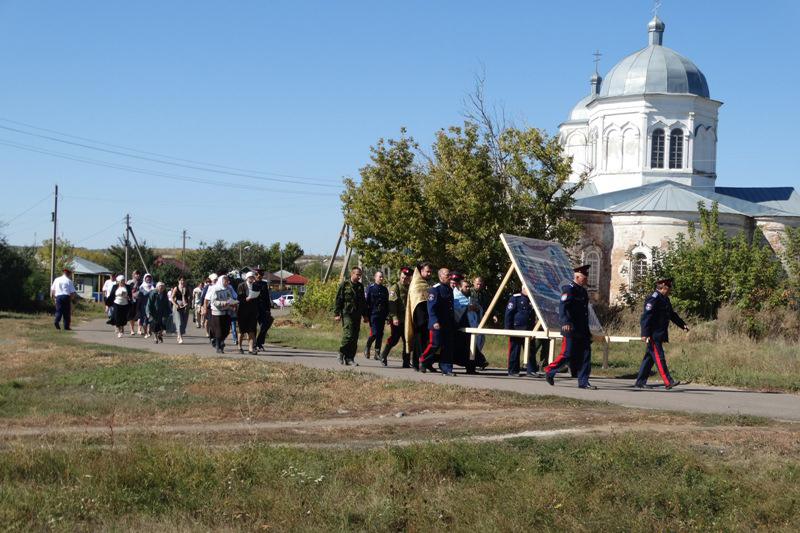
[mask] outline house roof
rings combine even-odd
[[[707,188],[693,187],[666,180],[660,182],[576,199],[575,209],[602,211],[610,213],[633,212],[661,212],[666,211],[679,212],[696,211],[699,202],[717,202],[721,213],[734,213],[753,217],[760,216],[800,216],[800,198],[794,190],[790,193],[784,190],[779,192],[759,192],[758,188],[747,189],[731,188]],[[765,201],[753,201],[763,198]],[[779,204],[787,209],[780,209]]]
[[[111,275],[111,271],[103,266],[80,257],[74,255],[71,267],[74,274],[93,275]]]
[[[308,279],[302,276],[295,274],[293,274],[283,280],[285,284],[304,285],[308,282]]]

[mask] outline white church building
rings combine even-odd
[[[653,248],[663,248],[680,233],[686,233],[688,221],[698,221],[697,206],[702,200],[707,208],[718,202],[720,224],[731,234],[744,230],[750,237],[759,226],[775,252],[779,251],[785,226],[800,227],[800,195],[791,187],[757,188],[717,187],[716,162],[719,102],[712,99],[706,77],[691,61],[663,45],[665,24],[657,16],[648,23],[648,45],[618,62],[603,80],[597,72],[591,77],[589,94],[579,101],[559,128],[559,137],[566,154],[573,157],[573,180],[588,172],[589,182],[577,196],[571,214],[583,226],[581,240],[571,252],[591,265],[589,287],[592,300],[599,302],[614,302],[622,286],[630,285],[650,264]]]

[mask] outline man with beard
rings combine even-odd
[[[433,265],[426,261],[418,264],[413,274],[408,291],[408,299],[405,312],[405,330],[406,342],[411,344],[412,356],[412,365],[416,372],[420,370],[420,357],[427,343],[429,335],[428,326],[427,296],[430,288],[433,269]]]
[[[453,291],[450,285],[450,269],[441,267],[438,272],[439,282],[429,289],[427,299],[429,339],[427,346],[420,356],[420,364],[422,372],[432,371],[433,358],[440,348],[439,367],[444,376],[456,376],[452,370],[455,326],[454,315]]]

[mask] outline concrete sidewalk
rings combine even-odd
[[[225,355],[216,354],[205,336],[205,332],[190,324],[184,343],[180,346],[174,336],[165,337],[164,344],[156,344],[149,339],[127,335],[120,340],[103,318],[74,326],[74,334],[81,341],[142,349],[169,355],[195,355],[214,358],[244,358],[300,364],[308,367],[342,371],[369,372],[386,378],[415,380],[441,384],[510,391],[526,394],[551,395],[590,400],[604,401],[628,407],[735,415],[740,414],[753,415],[785,420],[800,420],[800,395],[737,389],[729,387],[715,387],[691,384],[666,391],[663,386],[648,390],[633,389],[633,380],[616,378],[592,378],[591,382],[599,388],[594,391],[578,389],[575,379],[557,377],[555,386],[551,387],[541,378],[507,377],[505,369],[488,369],[476,376],[469,376],[456,369],[458,377],[446,377],[439,374],[424,374],[408,369],[401,369],[399,358],[390,358],[388,368],[373,359],[365,360],[360,354],[356,359],[360,366],[356,367],[339,365],[335,353],[268,346],[268,350],[257,355],[239,354],[229,337]],[[655,378],[650,378],[653,385],[659,381]]]

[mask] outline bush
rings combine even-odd
[[[306,285],[306,291],[302,298],[297,299],[293,307],[293,313],[302,316],[309,318],[313,318],[323,314],[332,315],[338,285],[338,281],[330,280],[326,283],[315,279],[310,279]]]

